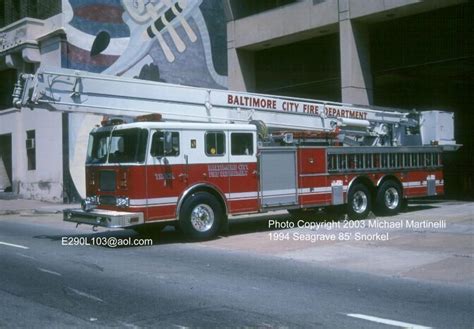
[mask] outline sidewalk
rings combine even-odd
[[[7,194],[0,195],[0,215],[19,214],[50,214],[61,213],[64,209],[71,208],[80,208],[80,204],[68,204],[52,203],[34,200],[23,199]]]

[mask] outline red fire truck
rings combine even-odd
[[[441,159],[441,152],[459,148],[453,138],[453,113],[438,111],[416,112],[330,102],[198,88],[102,75],[70,70],[45,68],[32,75],[23,75],[15,89],[14,102],[17,107],[43,108],[55,111],[107,115],[112,119],[91,130],[86,163],[86,195],[81,208],[64,211],[64,221],[108,227],[138,228],[157,223],[176,224],[193,240],[213,238],[227,223],[228,216],[286,209],[292,214],[328,206],[345,205],[350,219],[364,219],[370,211],[390,215],[398,213],[403,201],[408,198],[442,194],[444,184]]]

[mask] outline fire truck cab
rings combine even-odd
[[[258,208],[257,142],[255,125],[250,125],[162,122],[139,122],[95,128],[91,133],[87,153],[86,171],[87,197],[83,202],[84,211],[69,210],[65,215],[65,219],[70,221],[108,227],[128,227],[150,222],[175,220],[186,221],[191,225],[195,235],[205,232],[210,235],[215,234],[220,220],[230,213],[255,212]],[[191,230],[183,226],[184,231]]]

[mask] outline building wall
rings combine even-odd
[[[67,41],[62,50],[62,66],[69,68],[178,84],[222,89],[227,87],[227,77],[225,19],[222,2],[210,0],[188,0],[184,9],[182,19],[173,19],[165,32],[150,38],[150,34],[157,34],[149,28],[154,25],[158,17],[168,10],[166,5],[160,9],[156,9],[152,6],[141,8],[130,1],[108,0],[63,0],[64,27],[67,35]],[[66,178],[70,187],[74,186],[77,191],[76,198],[85,196],[84,167],[88,134],[91,128],[103,119],[99,116],[72,114],[69,117],[68,131],[69,147]],[[67,193],[74,197],[75,191],[71,190]],[[108,12],[107,17],[103,18],[102,12]],[[166,3],[155,0],[153,4]],[[177,1],[172,1],[172,6],[176,5]]]
[[[59,202],[63,200],[63,181],[62,118],[60,114],[37,109],[33,110],[27,109],[20,110],[11,108],[13,84],[18,74],[25,73],[32,73],[41,65],[58,66],[61,62],[61,44],[64,40],[61,34],[50,33],[56,31],[61,23],[60,16],[56,15],[46,20],[24,18],[19,21],[15,21],[1,29],[2,41],[2,46],[0,54],[0,79],[7,81],[5,86],[7,90],[2,96],[0,114],[0,135],[4,136],[11,135],[11,153],[10,186],[6,189],[24,197],[53,202]],[[4,20],[8,22],[21,13],[29,12],[21,5],[23,11],[11,16],[5,15]],[[27,151],[27,138],[33,148]],[[34,132],[34,142],[29,137],[30,132]],[[25,4],[21,1],[18,5]]]
[[[443,0],[433,1],[400,0],[386,1],[360,0],[334,0],[266,1],[273,5],[267,10],[242,10],[239,0],[229,0],[228,12],[232,13],[228,25],[229,88],[271,94],[312,98],[358,104],[365,104],[412,109],[437,109],[455,112],[455,139],[463,146],[459,151],[445,154],[446,189],[450,197],[463,198],[474,198],[474,143],[472,136],[474,118],[472,109],[474,102],[470,91],[474,88],[472,73],[474,69],[474,3],[470,1]]]
[[[427,105],[457,110],[458,142],[466,144],[460,153],[467,170],[474,167],[472,142],[470,136],[472,117],[466,109],[471,108],[468,79],[458,70],[471,66],[472,58],[468,49],[472,45],[472,25],[461,28],[455,24],[448,24],[453,31],[439,33],[439,38],[445,40],[458,31],[471,31],[460,43],[467,45],[460,55],[466,62],[454,61],[452,66],[433,66],[433,74],[423,73],[425,81],[435,80],[440,71],[458,72],[455,78],[446,73],[440,76],[450,83],[448,88],[416,79],[421,71],[399,66],[394,70],[389,64],[380,66],[380,49],[395,43],[392,35],[380,36],[393,21],[396,30],[398,24],[404,24],[404,19],[465,6],[468,2],[461,0],[420,1],[414,0],[375,1],[371,0],[270,0],[260,3],[244,0],[189,0],[184,23],[179,20],[173,22],[173,31],[166,30],[150,38],[142,38],[161,12],[140,11],[140,5],[149,1],[91,0],[0,0],[0,80],[4,83],[13,72],[33,72],[42,65],[72,68],[210,88],[226,88],[367,104],[392,106]],[[0,137],[12,134],[12,187],[15,192],[41,199],[75,201],[84,194],[84,159],[88,132],[102,117],[23,110],[19,113],[5,106],[0,109]],[[37,170],[28,171],[25,144],[26,130],[35,130],[37,141]],[[437,32],[428,35],[415,30],[405,32],[412,34],[415,46],[418,40],[437,40]],[[468,175],[458,185],[472,186],[472,174]],[[395,58],[404,58],[413,51],[400,52],[402,41]],[[11,91],[1,88],[0,99],[9,98]],[[413,64],[417,67],[431,65],[426,58]],[[452,55],[444,55],[435,60],[453,60]],[[440,18],[434,27],[442,27],[445,23]],[[37,18],[17,21],[26,15]],[[151,0],[151,4],[157,5],[161,0]],[[453,165],[459,160],[447,158]],[[427,101],[442,98],[439,103]],[[429,45],[428,49],[435,49],[436,45]],[[469,18],[459,19],[464,24]]]
[[[32,73],[42,66],[55,66],[158,81],[213,88],[227,88],[226,23],[223,2],[216,0],[189,0],[183,3],[182,14],[170,20],[170,25],[158,31],[151,28],[159,27],[158,18],[166,13],[168,18],[178,0],[125,1],[117,0],[0,0],[0,77],[10,75],[13,68],[18,73],[26,72]],[[20,113],[4,105],[0,111],[0,137],[11,134],[13,142],[12,189],[26,197],[52,201],[77,202],[79,198],[85,196],[84,167],[88,135],[89,131],[102,120],[102,116],[53,113],[37,110],[31,111],[23,109]],[[37,145],[37,170],[27,170],[27,156],[25,146],[26,130],[35,130]],[[11,90],[7,90],[0,98],[10,99]],[[40,18],[20,20],[26,16]]]
[[[340,98],[343,102],[359,104],[369,104],[373,102],[373,89],[370,56],[370,43],[369,26],[377,22],[381,22],[429,11],[466,2],[461,0],[424,1],[412,0],[379,1],[367,0],[327,0],[273,1],[274,5],[271,10],[261,12],[240,18],[241,4],[238,0],[230,0],[228,10],[232,16],[227,26],[228,38],[229,88],[240,90],[256,91],[256,76],[255,57],[258,52],[286,45],[292,45],[305,40],[314,40],[329,35],[336,35],[340,42],[333,54],[338,57],[340,64],[339,76],[340,80]],[[325,52],[325,48],[320,51]]]
[[[0,135],[4,134],[11,133],[13,154],[12,161],[12,190],[27,198],[56,202],[61,202],[63,193],[62,160],[62,151],[61,116],[56,113],[52,113],[45,110],[37,110],[33,111],[27,110],[28,111],[16,112],[8,114],[0,114],[1,125],[0,126]],[[35,133],[35,148],[36,158],[35,169],[29,171],[26,144],[27,135],[26,132],[33,130]]]

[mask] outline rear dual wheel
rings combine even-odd
[[[399,184],[392,180],[386,180],[378,189],[376,199],[376,210],[377,214],[390,216],[392,215],[396,215],[401,209],[403,202],[401,189]]]
[[[371,196],[369,191],[367,187],[362,184],[358,183],[350,188],[348,196],[347,213],[351,220],[359,220],[367,218],[367,217],[371,210]]]
[[[393,216],[400,212],[403,202],[403,197],[401,188],[399,184],[392,180],[387,180],[378,187],[375,202],[375,212],[380,215],[384,215]],[[359,183],[351,187],[348,196],[347,212],[350,219],[356,220],[368,218],[367,217],[372,208],[372,201],[370,191],[365,185]]]

